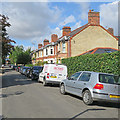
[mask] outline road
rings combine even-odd
[[[71,120],[75,118],[118,118],[118,104],[107,103],[103,102],[95,102],[92,106],[88,106],[84,104],[81,98],[69,94],[65,95],[61,95],[59,91],[59,87],[57,86],[48,86],[44,87],[42,84],[35,81],[32,81],[23,75],[13,70],[7,69],[6,70],[6,71],[2,78],[2,88],[2,113],[4,117],[9,118],[70,118]]]

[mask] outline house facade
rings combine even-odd
[[[84,53],[88,53],[92,54],[93,53],[88,51],[99,48],[100,49],[107,49],[107,48],[112,52],[116,50],[118,50],[118,38],[114,36],[114,32],[112,28],[105,29],[104,27],[100,25],[100,17],[99,12],[95,12],[90,10],[88,13],[88,23],[83,26],[76,29],[72,31],[70,27],[63,27],[62,30],[62,35],[59,39],[58,36],[56,34],[52,34],[51,37],[51,43],[50,41],[45,39],[43,42],[43,46],[42,44],[38,44],[38,49],[33,52],[32,55],[32,60],[33,64],[39,61],[46,61],[49,63],[60,63],[61,61],[61,59],[71,57],[82,55]],[[108,50],[104,50],[104,52],[106,51]]]

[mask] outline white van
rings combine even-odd
[[[43,70],[39,75],[39,77],[38,82],[42,82],[44,86],[48,84],[46,83],[59,84],[61,81],[62,80],[67,78],[67,66],[58,64],[44,64],[44,66]]]

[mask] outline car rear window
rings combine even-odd
[[[120,84],[120,77],[118,76],[105,74],[99,74],[99,82],[103,83],[114,84]]]

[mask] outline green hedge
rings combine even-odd
[[[62,64],[65,64],[68,68],[68,76],[69,76],[75,73],[75,72],[82,71],[92,71],[96,72],[111,73],[115,74],[120,75],[120,69],[119,71],[120,65],[120,51],[116,51],[118,52],[109,53],[99,54],[91,54],[83,55],[75,57],[68,58],[66,59],[62,59]]]

